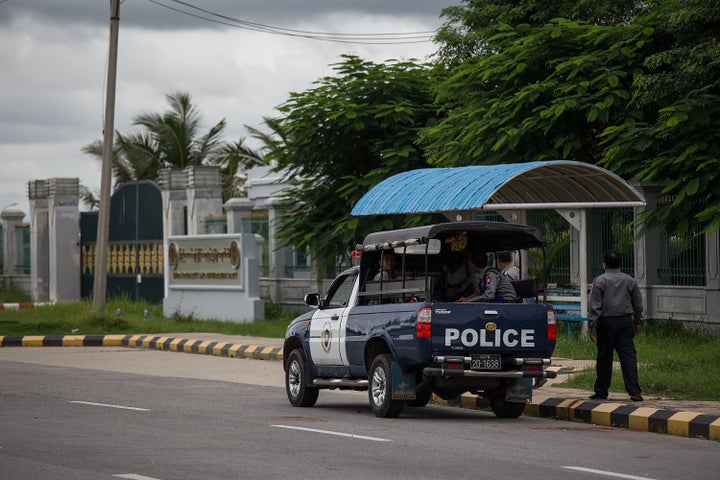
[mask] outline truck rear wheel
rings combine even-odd
[[[391,364],[392,356],[387,354],[380,354],[372,362],[369,374],[369,383],[368,396],[371,409],[376,416],[386,418],[394,418],[399,416],[404,406],[403,400],[392,400],[392,389],[393,391]]]
[[[296,407],[310,407],[314,406],[318,398],[319,392],[318,388],[307,386],[310,380],[310,376],[306,361],[303,352],[299,349],[295,349],[290,353],[285,374],[286,392],[289,400],[292,405]]]
[[[490,397],[489,400],[490,406],[494,414],[499,418],[518,418],[524,411],[526,403],[524,402],[510,402],[501,397]]]

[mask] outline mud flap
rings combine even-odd
[[[396,361],[391,362],[392,386],[392,400],[414,400],[416,397],[415,393],[416,387],[415,377],[414,373],[404,373],[402,369]]]
[[[532,397],[533,378],[528,377],[515,380],[514,385],[507,390],[505,399],[508,401],[519,402],[531,401]]]

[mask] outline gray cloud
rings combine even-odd
[[[416,17],[438,17],[442,8],[452,3],[433,0],[280,0],[254,1],[214,0],[187,0],[186,3],[220,15],[275,26],[285,26],[282,24],[310,21],[329,12],[336,12],[349,15],[359,12],[366,14],[395,15],[407,18]],[[8,0],[0,5],[0,25],[25,15],[43,21],[85,25],[103,25],[109,22],[110,1],[64,0]],[[171,0],[123,0],[120,9],[121,23],[140,28],[159,29],[183,29],[206,28],[213,23],[190,16],[194,15],[222,20]],[[223,25],[215,24],[218,29]]]
[[[246,124],[262,128],[262,118],[276,115],[275,107],[287,100],[290,91],[302,91],[318,79],[333,72],[329,65],[339,62],[342,53],[351,53],[376,62],[392,58],[423,58],[434,50],[432,43],[397,45],[342,44],[267,34],[226,27],[174,12],[145,0],[124,0],[121,10],[115,129],[124,133],[133,132],[132,117],[144,112],[159,112],[167,109],[165,95],[174,91],[188,91],[208,126],[224,118],[228,121],[227,140],[247,137]],[[82,146],[102,137],[110,0],[8,0],[0,3],[0,166],[0,208],[17,201],[27,212],[25,190],[29,180],[57,177],[77,177],[93,191],[99,187],[99,173],[95,160],[81,153]],[[440,10],[458,0],[267,0],[263,1],[191,0],[195,4],[228,16],[272,26],[326,32],[367,33],[433,31],[440,23]],[[157,0],[168,6],[170,0]]]

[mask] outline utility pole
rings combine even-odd
[[[100,197],[99,205],[93,292],[93,311],[100,313],[104,312],[106,301],[107,279],[107,267],[110,209],[110,194],[112,175],[112,160],[114,137],[114,118],[117,64],[120,0],[111,0],[110,31],[107,82],[107,89],[105,103],[104,131]]]

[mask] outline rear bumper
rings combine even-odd
[[[555,371],[545,371],[541,370],[533,371],[516,370],[508,371],[480,371],[464,369],[437,367],[427,367],[423,370],[423,374],[430,377],[464,377],[487,378],[556,378],[557,375]]]
[[[423,374],[429,377],[463,377],[486,378],[556,378],[557,375],[555,371],[548,371],[543,368],[549,366],[552,361],[547,358],[519,358],[503,359],[503,367],[507,368],[511,366],[520,367],[516,369],[506,370],[473,370],[468,368],[471,363],[472,358],[468,356],[437,356],[432,359],[436,366],[427,367],[423,369]],[[448,368],[451,363],[454,368]],[[522,367],[531,367],[531,369],[526,369]]]

